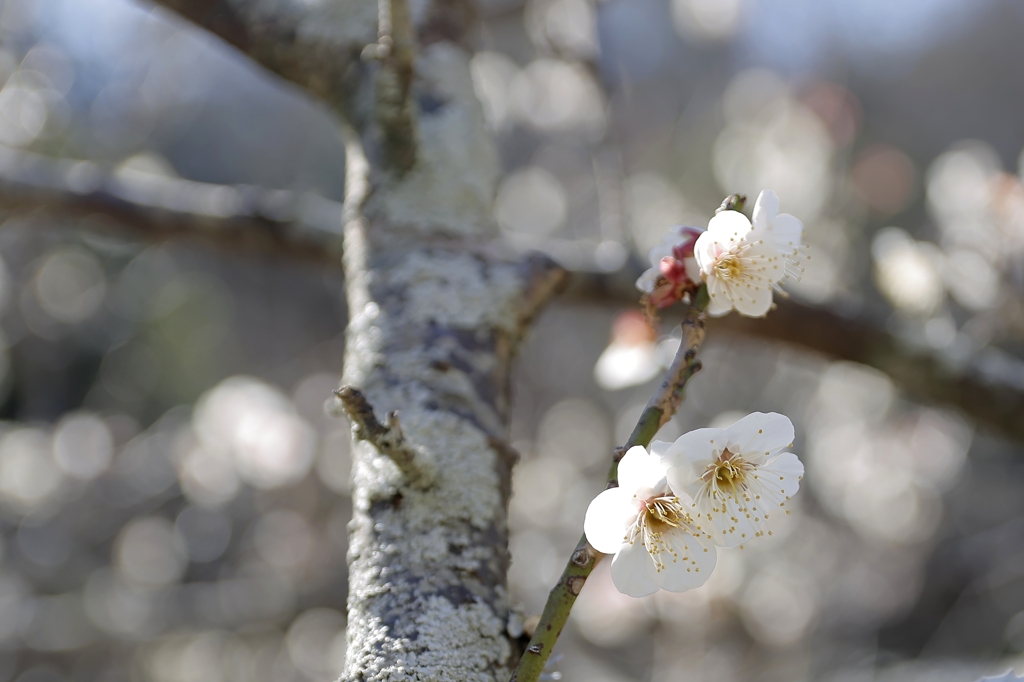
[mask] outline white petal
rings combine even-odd
[[[588,541],[597,551],[607,554],[613,554],[619,550],[625,542],[628,526],[636,519],[637,509],[632,500],[632,493],[619,488],[612,488],[602,492],[590,503],[584,520],[584,531]]]
[[[687,276],[693,283],[699,283],[701,278],[701,269],[695,258],[685,258],[683,262]]]
[[[725,448],[727,441],[727,435],[724,429],[705,428],[692,431],[679,437],[666,452],[665,461],[667,465],[666,477],[671,488],[678,495],[684,494],[693,497],[703,484],[698,477],[716,460],[718,452]]]
[[[773,224],[778,212],[779,204],[779,197],[771,190],[762,190],[755,203],[753,211],[753,224],[755,228],[766,229]]]
[[[715,259],[717,255],[714,239],[708,232],[704,232],[697,239],[694,246],[694,257],[699,268],[706,273],[710,273],[713,269]]]
[[[803,225],[801,221],[792,215],[787,214],[783,214],[776,217],[771,226],[770,233],[775,248],[781,253],[790,253],[802,244]]]
[[[729,548],[735,547],[753,540],[758,534],[765,521],[763,510],[756,499],[746,500],[740,492],[739,497],[729,496],[713,499],[709,497],[702,498],[697,504],[695,517],[695,522],[712,535],[716,544]],[[706,524],[709,520],[714,529],[707,529]],[[757,510],[751,509],[754,505],[758,506]]]
[[[745,215],[736,211],[722,211],[714,216],[709,222],[707,232],[698,239],[698,241],[706,235],[710,237],[712,241],[727,247],[737,244],[750,232],[752,225]]]
[[[716,317],[721,316],[731,311],[733,308],[731,293],[729,289],[716,274],[709,274],[707,278],[707,284],[709,299],[707,310],[709,314]]]
[[[729,449],[734,452],[741,454],[750,461],[761,463],[764,459],[792,445],[795,435],[793,424],[788,417],[777,413],[765,413],[755,412],[744,417],[725,430]]]
[[[718,452],[725,448],[727,440],[726,430],[715,428],[701,428],[689,432],[676,439],[666,452],[667,463],[671,466],[676,466],[683,462],[688,462],[702,469],[714,461]]]
[[[764,286],[781,280],[785,274],[784,262],[780,254],[774,246],[762,240],[750,244],[743,252],[742,259],[744,266],[744,271],[754,277],[754,281],[757,286]]]
[[[681,592],[701,586],[709,578],[717,563],[717,549],[710,538],[702,534],[697,538],[682,527],[671,531],[666,538],[676,553],[675,561],[666,560],[664,568],[659,573],[659,581],[662,588],[674,592]]]
[[[763,285],[755,287],[735,287],[733,291],[733,305],[738,312],[748,317],[763,317],[770,310],[773,298],[770,286]]]
[[[665,468],[659,457],[649,454],[643,446],[635,446],[630,448],[620,461],[617,468],[619,487],[625,490],[631,495],[638,490],[647,488],[660,491],[665,485]]]
[[[758,469],[756,484],[760,485],[760,490],[754,491],[761,496],[762,502],[770,517],[780,513],[784,514],[789,498],[799,490],[800,481],[804,471],[803,465],[795,454],[785,451]]]
[[[663,459],[673,444],[672,442],[655,440],[650,443],[649,450],[652,455]]]
[[[649,252],[649,261],[654,269],[658,269],[663,258],[673,255],[672,248],[675,243],[671,234],[660,243],[652,248]]]
[[[650,268],[643,273],[636,282],[636,287],[641,291],[649,294],[654,290],[658,277],[660,274],[660,270],[655,268]]]
[[[677,465],[668,467],[666,477],[670,490],[679,498],[692,500],[703,484],[698,477],[705,469],[699,470],[690,463],[684,461]]]
[[[612,580],[617,589],[624,594],[634,597],[643,597],[657,592],[659,588],[657,569],[653,560],[641,541],[637,539],[632,545],[625,544],[612,560],[611,569]]]

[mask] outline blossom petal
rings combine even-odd
[[[710,238],[713,243],[718,243],[726,248],[730,248],[742,241],[752,228],[751,223],[744,214],[737,211],[726,210],[716,214],[709,222],[707,232],[698,238],[698,242],[706,236]]]
[[[754,497],[738,492],[734,494],[715,498],[706,495],[696,503],[696,522],[712,536],[716,544],[728,548],[736,547],[750,541],[758,536],[765,519],[761,509],[752,510],[752,503],[756,504]],[[709,529],[701,522],[710,521],[714,529]]]
[[[773,245],[760,239],[751,243],[742,253],[742,260],[745,272],[751,275],[753,284],[757,286],[764,286],[781,280],[785,274],[784,264],[781,255]]]
[[[614,585],[621,593],[634,597],[643,597],[657,592],[659,588],[659,576],[653,559],[648,552],[642,542],[638,539],[631,544],[625,544],[612,560],[611,569],[611,574]]]
[[[649,253],[649,261],[653,268],[657,269],[662,259],[673,255],[672,248],[680,240],[674,235],[670,234],[665,237],[662,242],[652,247]]]
[[[795,435],[793,424],[788,417],[777,413],[767,413],[755,412],[744,417],[725,430],[729,449],[734,452],[741,453],[749,462],[762,463],[765,459],[792,445]]]
[[[727,439],[726,430],[715,428],[700,428],[682,435],[674,441],[665,454],[666,462],[669,466],[678,466],[684,462],[688,462],[703,470],[709,464],[715,461],[717,453],[726,447]]]
[[[772,516],[786,506],[789,499],[799,490],[800,482],[804,472],[804,468],[798,457],[794,453],[784,452],[759,468],[756,485],[752,486],[756,494],[760,495],[763,506],[769,512],[767,516]]]
[[[707,285],[709,296],[709,300],[707,311],[712,316],[718,317],[728,313],[733,309],[732,299],[728,287],[724,284],[720,278],[713,274],[707,276]]]
[[[717,563],[717,549],[710,537],[698,532],[696,536],[687,531],[684,526],[666,533],[666,541],[676,554],[673,561],[666,561],[664,567],[658,574],[660,584],[663,589],[675,592],[683,592],[703,585],[710,576]]]
[[[628,527],[637,517],[637,509],[633,502],[632,493],[619,488],[612,488],[602,492],[590,503],[584,520],[584,531],[588,541],[597,551],[607,554],[614,554],[625,544]]]
[[[702,486],[699,476],[716,460],[718,452],[725,447],[727,441],[725,429],[702,428],[685,434],[677,439],[666,453],[664,460],[667,466],[666,477],[669,485],[676,495],[694,497]]]
[[[650,443],[649,450],[652,455],[660,459],[664,458],[673,444],[672,442],[655,440]]]
[[[687,277],[691,282],[698,283],[701,281],[701,268],[694,257],[688,257],[683,260],[684,267]]]
[[[738,312],[749,317],[764,317],[771,308],[773,298],[771,286],[756,286],[734,287],[732,302]]]
[[[753,218],[753,227],[756,229],[767,229],[772,225],[778,213],[779,203],[779,197],[771,190],[762,190],[755,203],[752,214]]]
[[[654,291],[660,272],[660,268],[650,268],[643,273],[636,281],[636,287],[641,291],[649,294]]]
[[[781,253],[786,254],[790,253],[801,245],[804,226],[800,220],[789,214],[782,214],[777,216],[773,222],[769,233],[776,249]]]
[[[717,247],[713,238],[708,232],[704,232],[697,239],[694,246],[694,258],[702,272],[709,273],[713,271],[714,261],[717,255]]]
[[[619,487],[625,490],[631,495],[641,489],[661,490],[665,484],[665,468],[659,457],[649,454],[643,446],[634,446],[628,450],[618,464],[617,472]]]

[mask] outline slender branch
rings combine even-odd
[[[435,476],[419,461],[414,450],[409,446],[401,429],[398,412],[389,410],[383,424],[376,418],[373,408],[363,394],[358,390],[349,386],[343,386],[334,392],[340,403],[343,410],[353,423],[357,438],[371,443],[381,453],[387,456],[395,463],[405,476],[407,484],[414,487],[427,488],[434,482]]]
[[[90,161],[55,158],[0,146],[0,208],[12,211],[33,211],[42,209],[48,213],[73,217],[101,216],[112,220],[117,227],[141,234],[148,242],[187,236],[228,250],[282,254],[298,259],[340,263],[341,239],[341,204],[318,196],[249,186],[228,186],[197,182],[125,169],[118,171]]]
[[[617,486],[617,463],[629,448],[638,445],[646,447],[665,423],[674,415],[683,400],[686,383],[702,366],[695,356],[703,340],[705,331],[705,316],[702,304],[707,302],[698,300],[698,304],[689,308],[682,323],[682,341],[663,382],[644,410],[626,444],[616,450],[608,478],[608,488]],[[584,534],[580,539],[558,581],[550,593],[539,621],[524,654],[511,678],[511,682],[536,682],[542,673],[554,646],[587,579],[603,555],[591,547]]]
[[[378,42],[365,49],[362,55],[380,60],[382,66],[376,75],[376,115],[382,131],[384,155],[388,164],[401,175],[411,169],[417,159],[416,117],[411,95],[416,52],[414,31],[406,0],[378,0],[379,13],[378,26]]]

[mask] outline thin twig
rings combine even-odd
[[[682,338],[679,348],[663,382],[644,410],[626,444],[616,450],[608,478],[608,487],[617,486],[617,463],[629,448],[638,445],[646,447],[665,423],[674,415],[683,400],[686,383],[702,366],[695,356],[704,338],[706,296],[698,298],[696,304],[690,307],[682,323]],[[556,585],[551,591],[539,621],[524,654],[511,678],[511,682],[535,682],[539,679],[574,604],[587,579],[603,555],[591,547],[584,534],[580,539]]]
[[[416,117],[411,94],[416,52],[413,28],[407,0],[378,0],[378,42],[364,50],[364,56],[380,60],[380,67],[375,80],[377,119],[382,133],[384,152],[389,165],[401,175],[411,169],[417,159]]]
[[[394,411],[387,412],[384,424],[378,420],[371,405],[363,394],[355,388],[344,386],[334,392],[339,400],[344,411],[353,423],[357,438],[370,442],[382,454],[390,458],[405,475],[406,483],[412,487],[427,488],[433,483],[434,477],[417,459],[415,451],[408,445],[400,426],[398,413]]]

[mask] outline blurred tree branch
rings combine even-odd
[[[846,317],[831,311],[790,301],[779,301],[778,308],[763,319],[752,319],[734,315],[716,321],[712,328],[775,340],[804,347],[836,359],[846,360],[873,367],[887,374],[910,399],[927,404],[942,404],[955,408],[976,422],[1018,442],[1024,442],[1024,394],[1020,388],[980,370],[974,363],[958,369],[929,350],[913,348],[864,316]]]
[[[302,260],[331,261],[340,266],[341,240],[341,204],[315,195],[247,186],[223,186],[128,170],[116,171],[88,161],[57,159],[0,146],[0,207],[10,212],[42,210],[63,217],[101,216],[115,223],[115,228],[134,232],[149,242],[186,237],[230,251],[283,254]]]
[[[1024,442],[1024,390],[983,370],[974,362],[955,367],[930,350],[912,347],[887,330],[882,322],[864,314],[846,316],[834,311],[788,299],[778,299],[776,308],[764,318],[749,318],[734,314],[713,320],[708,326],[711,337],[721,332],[781,342],[835,359],[858,363],[883,371],[908,398],[922,403],[944,405],[955,409],[980,425],[1018,442]],[[634,306],[637,298],[631,273],[602,274],[578,273],[567,293],[571,297]]]
[[[258,253],[338,267],[341,263],[341,205],[319,197],[257,187],[216,185],[160,176],[139,177],[137,183],[88,161],[59,160],[0,147],[0,207],[9,211],[45,210],[53,215],[102,216],[113,221],[116,227],[146,241],[189,239],[230,252]],[[911,348],[864,315],[850,317],[790,300],[779,300],[777,309],[762,320],[729,315],[714,324],[716,330],[779,341],[884,371],[911,399],[948,405],[985,426],[1018,441],[1024,441],[1024,392],[1008,383],[987,380],[970,368],[949,368],[932,352]],[[569,296],[633,305],[636,297],[630,275],[581,273],[576,275]]]
[[[356,0],[313,3],[291,0],[276,0],[272,2],[233,2],[229,0],[156,0],[156,4],[163,6],[238,49],[266,69],[298,85],[343,114],[349,109],[348,104],[359,84],[360,72],[357,68],[363,48],[377,40],[378,24],[377,3],[373,0]]]
[[[337,267],[341,264],[340,204],[320,197],[252,187],[226,187],[152,175],[135,182],[90,162],[55,159],[0,147],[0,207],[12,211],[45,210],[54,214],[75,217],[98,215],[114,220],[115,228],[150,241],[187,238],[230,252],[261,253]],[[834,358],[867,365],[887,373],[907,396],[922,403],[944,404],[957,409],[978,423],[1024,443],[1024,392],[1015,386],[984,375],[973,367],[952,368],[928,350],[911,348],[865,315],[850,317],[790,300],[779,300],[777,309],[764,319],[754,320],[731,314],[711,324],[711,335],[721,331],[783,342]],[[569,296],[633,306],[636,297],[630,276],[577,273]]]

